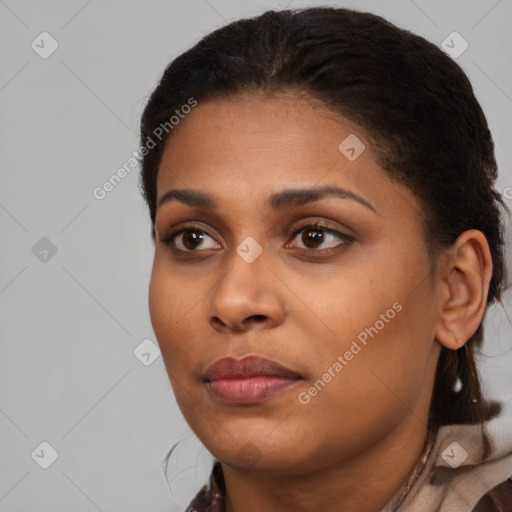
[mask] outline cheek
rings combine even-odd
[[[157,266],[153,271],[150,282],[148,298],[150,315],[153,328],[159,345],[166,370],[176,401],[185,419],[195,425],[200,420],[202,412],[200,397],[197,395],[195,387],[190,387],[190,379],[194,372],[195,367],[201,359],[200,347],[195,345],[190,341],[198,337],[192,331],[193,326],[197,326],[199,321],[197,310],[199,306],[197,299],[189,286],[185,288],[177,283],[175,279],[165,273],[159,272]]]
[[[149,286],[148,300],[150,317],[154,332],[159,342],[162,343],[163,339],[163,335],[167,330],[171,329],[176,320],[176,311],[173,299],[173,295],[171,291],[173,287],[169,280],[165,281],[162,273],[158,271],[158,267],[155,262],[152,273]]]
[[[308,290],[308,303],[314,305],[315,314],[299,316],[303,333],[316,334],[322,339],[309,354],[308,359],[315,371],[308,384],[318,382],[319,391],[311,390],[325,406],[338,402],[343,410],[356,414],[361,404],[382,412],[388,407],[397,412],[404,408],[404,404],[412,405],[421,392],[430,363],[430,354],[433,342],[435,319],[434,301],[430,279],[416,279],[420,284],[414,282],[414,275],[423,275],[418,269],[425,270],[422,259],[418,258],[414,261],[409,257],[395,253],[394,264],[374,265],[349,274],[340,274],[336,280],[317,281],[314,289],[303,282],[303,288]],[[330,391],[322,391],[325,381]]]
[[[175,372],[184,367],[184,363],[189,359],[193,360],[194,354],[194,347],[186,341],[191,338],[187,331],[191,325],[196,325],[199,319],[193,319],[194,313],[194,291],[192,286],[185,287],[177,283],[177,279],[162,270],[156,261],[153,269],[149,286],[148,299],[150,317],[153,329],[161,350],[165,365],[169,371]]]
[[[419,404],[425,405],[422,397],[428,382],[428,336],[414,335],[413,321],[408,316],[410,309],[405,302],[402,310],[386,323],[377,316],[369,315],[364,319],[345,316],[345,326],[351,322],[351,336],[347,327],[345,336],[341,325],[337,332],[341,332],[337,339],[323,339],[329,344],[316,365],[316,370],[301,390],[302,394],[297,397],[297,422],[302,424],[313,433],[321,432],[334,445],[338,445],[338,450],[358,450],[391,431],[413,411],[420,417]],[[347,448],[346,439],[352,439],[352,447]],[[377,307],[375,311],[380,314],[381,309]]]

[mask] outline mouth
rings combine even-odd
[[[251,405],[260,403],[297,384],[302,378],[298,373],[271,360],[257,356],[248,356],[242,359],[224,358],[216,361],[207,368],[203,379],[214,398],[225,404],[232,405]]]

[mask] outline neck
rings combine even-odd
[[[222,464],[226,491],[225,512],[253,512],[264,510],[271,512],[286,512],[290,510],[314,510],[318,512],[380,512],[388,505],[394,509],[403,497],[401,491],[406,484],[412,484],[411,479],[417,475],[423,461],[421,460],[431,446],[432,438],[428,433],[426,426],[414,414],[410,414],[408,422],[401,428],[395,429],[387,436],[374,445],[350,459],[313,471],[283,477],[256,471],[242,471]]]

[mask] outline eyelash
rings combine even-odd
[[[315,223],[306,224],[298,228],[292,233],[291,240],[295,239],[298,234],[309,229],[314,230],[320,230],[335,236],[341,240],[340,244],[326,249],[318,249],[298,248],[301,250],[309,252],[319,252],[326,255],[343,250],[344,247],[349,245],[354,242],[354,238],[340,232],[320,222],[313,222]],[[175,237],[189,231],[195,231],[213,238],[201,228],[192,224],[178,228],[170,232],[165,238],[161,239],[161,243],[170,247],[174,252],[188,253],[201,252],[201,250],[187,250],[179,249],[173,246],[173,241]]]

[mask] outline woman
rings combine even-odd
[[[474,356],[483,339],[482,321],[488,306],[499,297],[504,284],[502,200],[493,187],[497,172],[492,139],[483,113],[462,70],[436,46],[374,15],[345,9],[313,8],[304,10],[271,12],[217,29],[171,63],[147,103],[141,120],[142,191],[148,204],[156,247],[149,292],[150,317],[179,407],[191,428],[215,459],[209,487],[204,486],[190,504],[189,511],[406,511],[512,510],[512,454],[510,448],[494,443],[485,426],[500,413],[501,406],[482,397]]]

